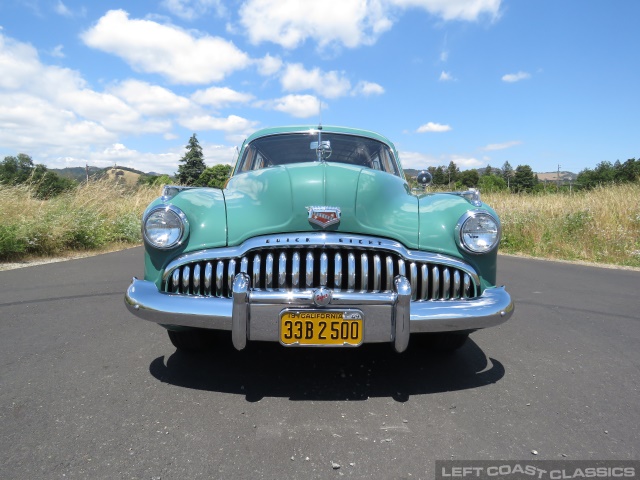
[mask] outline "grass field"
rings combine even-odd
[[[483,200],[495,208],[501,217],[503,228],[502,252],[565,260],[575,260],[640,267],[640,184],[629,184],[570,194],[528,195],[515,195],[504,192],[483,195]],[[69,193],[44,201],[34,199],[27,187],[0,187],[0,261],[16,260],[32,256],[50,256],[82,251],[137,244],[141,241],[140,218],[147,204],[159,195],[160,187],[147,187],[133,188],[107,181],[101,181],[84,185]]]

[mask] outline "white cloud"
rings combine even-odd
[[[263,76],[270,76],[275,74],[281,69],[283,64],[282,60],[278,57],[270,56],[272,55],[268,54],[264,57],[256,61],[258,69],[258,73]]]
[[[481,150],[486,151],[492,151],[501,150],[513,147],[521,144],[523,142],[519,141],[511,141],[507,142],[494,144],[490,144],[482,148]]]
[[[363,96],[367,97],[373,95],[380,95],[384,94],[385,90],[382,86],[376,83],[365,81],[360,81],[356,86],[352,92],[352,95],[357,96]]]
[[[296,118],[300,118],[319,117],[320,113],[320,101],[317,97],[310,95],[288,95],[281,98],[265,101],[256,102],[255,106],[286,113]],[[323,109],[326,109],[326,104],[322,103]]]
[[[227,87],[211,87],[205,90],[197,90],[191,97],[191,99],[198,104],[211,106],[215,108],[221,108],[235,103],[244,104],[254,99],[253,95],[246,93],[238,92]]]
[[[110,10],[95,25],[81,35],[82,40],[89,46],[121,57],[135,70],[147,73],[156,73],[164,76],[172,82],[186,84],[203,84],[221,80],[234,71],[246,68],[251,62],[248,56],[232,43],[221,38],[206,35],[198,36],[174,26],[165,25],[149,20],[129,19],[128,13],[122,10]]]
[[[336,71],[323,72],[318,68],[311,70],[306,70],[302,64],[297,63],[295,64],[288,64],[280,80],[284,90],[291,92],[310,90],[326,98],[335,98],[347,95],[351,88],[351,84],[344,74]]]
[[[297,0],[247,0],[240,9],[240,21],[252,43],[257,44],[266,41],[276,43],[288,49],[296,48],[308,38],[312,38],[318,42],[321,47],[336,43],[351,47],[373,43],[378,35],[391,27],[391,23],[379,0],[324,0],[320,2],[301,2]]]
[[[463,169],[467,169],[476,168],[484,165],[483,161],[480,160],[474,157],[470,157],[457,155],[451,155],[449,160],[444,164],[448,165],[449,161],[453,161],[459,168]]]
[[[461,169],[477,168],[486,164],[474,157],[452,154],[444,155],[437,157],[420,152],[400,151],[399,156],[404,169],[415,169],[419,170],[428,168],[430,166],[447,166],[452,161]]]
[[[193,116],[181,118],[178,122],[183,126],[193,131],[208,130],[216,130],[231,134],[242,134],[252,132],[258,123],[235,115],[230,115],[227,117],[216,117],[208,115],[195,115]]]
[[[502,77],[502,81],[509,83],[512,83],[528,79],[532,76],[528,73],[523,71],[518,71],[520,72],[510,74],[506,74]]]
[[[445,125],[432,122],[428,122],[428,123],[421,126],[415,131],[418,133],[437,133],[446,132],[452,130],[452,129],[449,125]]]
[[[221,16],[225,14],[226,10],[221,0],[162,0],[161,5],[175,15],[186,20],[194,20],[207,14],[212,11],[217,15]]]
[[[493,19],[498,18],[501,0],[324,0],[320,2],[301,2],[297,0],[246,0],[240,8],[240,22],[252,43],[271,42],[288,49],[296,48],[308,39],[313,39],[322,48],[334,44],[343,45],[350,48],[373,44],[380,35],[391,28],[396,17],[405,10],[411,8],[418,8],[445,20],[455,20],[476,21],[482,16],[488,16]]]
[[[430,166],[436,166],[440,164],[438,159],[430,155],[419,152],[404,151],[400,151],[399,156],[403,169],[413,169],[420,170],[425,169]]]
[[[439,81],[445,82],[449,81],[453,81],[456,79],[448,72],[442,71],[439,78]]]
[[[145,115],[156,116],[163,116],[187,112],[192,108],[192,104],[187,98],[180,96],[169,90],[163,87],[136,80],[130,79],[111,87],[110,92],[122,99],[128,104],[133,106],[139,112]]]

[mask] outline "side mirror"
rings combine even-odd
[[[426,187],[430,185],[432,181],[432,176],[428,171],[424,170],[422,170],[417,176],[417,182],[422,185]]]

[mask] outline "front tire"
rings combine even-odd
[[[203,329],[190,329],[178,331],[168,330],[168,335],[171,342],[178,350],[191,353],[205,350],[212,346],[212,337],[211,333]]]

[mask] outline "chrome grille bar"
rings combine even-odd
[[[261,260],[261,256],[258,254],[256,254],[253,259],[253,271],[252,282],[251,284],[253,288],[260,288],[261,286],[260,278]]]
[[[273,269],[274,259],[273,255],[269,252],[266,259],[265,273],[266,279],[266,290],[269,291],[273,290]]]
[[[306,258],[306,281],[305,286],[309,288],[313,287],[314,264],[314,256],[312,252],[308,252]]]
[[[381,271],[382,269],[380,256],[376,254],[373,258],[373,284],[372,293],[378,293],[381,288],[381,277],[382,279]]]
[[[182,293],[189,294],[190,292],[189,286],[190,274],[190,267],[188,266],[184,266],[182,272]]]
[[[413,261],[410,265],[410,276],[411,294],[411,298],[414,302],[417,298],[418,292],[418,280],[417,265]]]
[[[386,259],[386,275],[385,290],[390,292],[393,288],[394,271],[393,264],[393,259],[391,256],[387,256]]]
[[[327,286],[328,276],[328,257],[326,253],[322,253],[320,259],[320,285],[323,286]]]
[[[233,285],[233,281],[235,276],[236,261],[232,258],[229,262],[228,266],[227,279],[227,295],[230,299],[232,296],[232,290],[231,286]]]
[[[212,274],[213,276],[212,270],[213,270],[211,262],[207,262],[205,267],[204,288],[204,295],[209,297],[212,293]]]
[[[361,292],[367,292],[369,288],[369,277],[368,256],[365,252],[361,256],[361,275],[360,273],[361,281]]]
[[[286,273],[287,255],[283,252],[279,255],[278,268],[278,289],[285,289],[286,283]]]
[[[223,284],[224,268],[224,264],[222,261],[218,261],[216,267],[216,296],[220,298],[223,294]]]
[[[434,266],[432,269],[432,291],[431,298],[434,299],[439,299],[440,295],[440,272],[438,267]]]
[[[296,251],[293,256],[292,263],[292,289],[299,289],[300,285],[300,254]]]
[[[356,271],[355,262],[355,257],[353,253],[349,253],[348,258],[348,272],[347,283],[348,281],[347,290],[349,292],[353,292],[355,289],[355,279],[356,281],[355,274],[356,276],[355,269]]]
[[[335,289],[339,291],[342,289],[342,257],[340,253],[336,253],[334,260],[334,281]]]
[[[442,295],[442,299],[447,301],[450,297],[450,283],[451,281],[450,272],[448,268],[444,268],[443,271],[443,278]]]
[[[200,274],[201,268],[199,264],[194,265],[193,274],[193,285],[192,294],[197,295],[201,294],[200,293],[200,278],[201,280]]]

